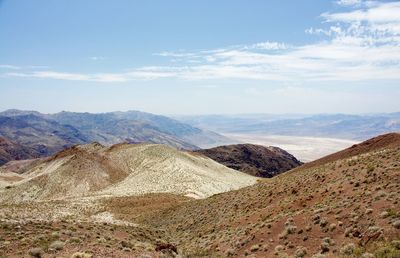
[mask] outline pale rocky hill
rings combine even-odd
[[[219,193],[241,188],[256,183],[256,178],[228,168],[208,158],[180,151],[164,145],[148,144],[120,144],[109,147],[96,143],[74,146],[51,157],[29,165],[28,169],[23,165],[24,171],[4,171],[8,168],[3,168],[3,173],[15,173],[24,179],[13,184],[2,192],[0,198],[7,201],[21,201],[59,199],[87,196],[134,196],[149,193],[173,193],[196,198],[204,198]]]

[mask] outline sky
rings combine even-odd
[[[0,0],[0,110],[14,108],[52,113],[64,110],[80,112],[99,112],[137,110],[161,114],[313,113],[376,113],[400,111],[400,1],[330,0],[270,0],[206,0],[198,1],[176,0],[114,0],[37,0],[33,1],[15,0]]]

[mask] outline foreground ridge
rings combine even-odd
[[[88,161],[85,155],[89,155],[93,164],[102,164],[104,171],[114,171],[105,169],[107,162],[101,158],[112,159],[125,174],[123,166],[134,169],[126,175],[115,170],[115,177],[107,176],[111,186],[81,196],[50,198],[42,193],[48,193],[44,184],[35,184],[39,197],[23,200],[7,199],[0,203],[0,234],[3,238],[0,247],[0,254],[21,256],[38,253],[44,257],[56,256],[91,257],[140,257],[144,255],[152,257],[261,257],[400,257],[400,143],[398,134],[389,134],[374,138],[341,152],[291,170],[269,179],[261,179],[254,185],[196,200],[179,194],[161,193],[138,195],[112,195],[123,189],[133,190],[144,186],[125,179],[142,171],[153,172],[150,168],[169,168],[180,165],[184,156],[185,162],[207,161],[202,168],[223,166],[207,158],[182,152],[160,145],[133,145],[121,144],[108,148],[96,143],[76,146],[46,160],[44,164],[53,164],[42,168],[50,179],[57,160],[61,164],[74,164],[78,175],[84,174],[91,175],[91,170],[82,169],[92,164],[69,162],[82,159]],[[18,183],[2,189],[1,196],[21,196]],[[140,149],[131,160],[127,158],[135,148]],[[142,156],[151,157],[161,166],[153,167],[154,163]],[[140,160],[134,167],[129,164],[134,160]],[[24,241],[14,241],[22,234]],[[122,187],[120,182],[131,182]],[[178,183],[194,179],[185,178]],[[239,172],[229,169],[230,174]]]

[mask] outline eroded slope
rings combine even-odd
[[[21,201],[59,199],[87,196],[122,196],[139,195],[149,193],[174,193],[197,198],[203,198],[214,194],[236,189],[256,183],[256,178],[228,168],[208,158],[192,155],[163,145],[147,144],[120,144],[109,147],[105,147],[97,143],[75,146],[35,164],[22,173],[23,180],[12,185],[2,191],[0,199],[11,201]]]

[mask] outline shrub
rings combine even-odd
[[[288,233],[288,234],[292,234],[296,232],[297,231],[297,227],[293,225],[288,225],[286,228],[286,229]]]
[[[391,243],[392,246],[399,250],[400,250],[400,240],[393,240]]]
[[[235,254],[235,250],[231,248],[229,249],[227,249],[225,253],[227,257],[228,256],[234,256]]]
[[[393,227],[397,228],[395,229],[400,229],[400,220],[397,220],[392,223]]]
[[[277,252],[281,252],[280,251],[284,250],[284,246],[280,245],[275,246],[275,249],[273,249]]]
[[[250,250],[251,252],[255,252],[259,250],[260,249],[260,245],[257,244],[252,246],[251,245]]]
[[[298,247],[297,246],[296,252],[295,250],[295,254],[294,252],[296,258],[300,258],[305,257],[307,253],[307,249],[304,247],[300,247],[302,246]]]
[[[71,257],[72,258],[91,258],[92,256],[91,254],[82,252],[78,252],[74,253]]]
[[[81,243],[81,239],[78,237],[71,237],[69,240],[70,243]]]
[[[389,217],[389,212],[385,211],[384,210],[381,214],[380,212],[380,216],[381,218],[385,218]]]
[[[326,242],[322,242],[321,245],[321,250],[323,253],[328,252],[329,252],[329,248],[330,244]]]
[[[371,214],[373,211],[374,210],[369,208],[365,210],[367,211],[365,213],[367,214]]]
[[[44,252],[43,251],[41,248],[33,248],[29,250],[29,255],[31,255],[33,257],[37,258],[41,258]]]
[[[344,255],[352,255],[355,249],[355,245],[352,243],[345,245],[341,248],[340,252]]]
[[[393,242],[391,243],[381,243],[379,247],[376,249],[374,253],[377,258],[396,258],[400,257],[400,249],[399,249],[394,246],[393,247]]]
[[[329,222],[325,219],[321,219],[320,221],[320,225],[321,227],[325,227],[328,223]]]
[[[54,250],[62,250],[64,246],[64,242],[60,241],[55,241],[51,243],[49,247],[49,249]]]

